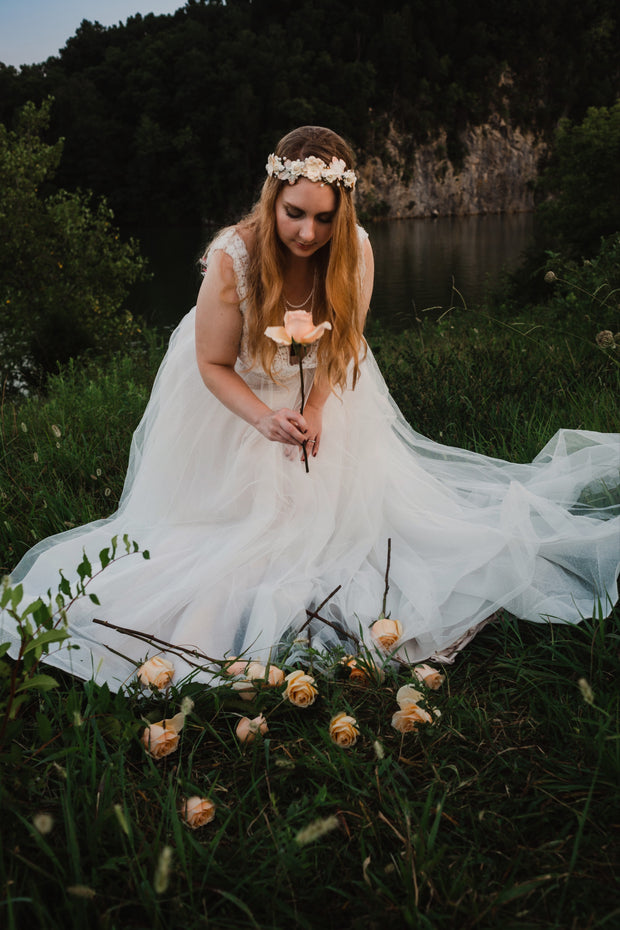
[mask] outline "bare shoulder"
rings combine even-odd
[[[364,316],[369,309],[374,283],[374,257],[372,247],[369,238],[366,236],[362,244],[363,266],[363,276],[361,289],[362,291],[362,301]]]

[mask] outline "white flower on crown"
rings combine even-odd
[[[300,177],[304,177],[313,182],[323,181],[331,184],[336,183],[343,184],[346,188],[354,189],[357,179],[354,171],[347,168],[344,160],[333,157],[328,166],[321,158],[312,155],[303,160],[299,159],[293,161],[289,159],[282,160],[272,152],[268,158],[266,169],[269,176],[294,184]]]

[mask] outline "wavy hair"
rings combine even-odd
[[[351,190],[334,182],[333,188],[337,200],[330,240],[315,253],[318,274],[313,313],[315,323],[330,321],[332,329],[324,334],[318,345],[318,374],[326,378],[331,387],[346,387],[348,368],[352,363],[352,383],[354,387],[359,375],[359,361],[366,349],[362,335],[365,309],[361,305],[361,260],[356,213]],[[246,281],[247,310],[246,315],[248,351],[253,364],[258,364],[275,379],[272,370],[277,347],[274,342],[263,335],[267,326],[282,325],[284,308],[283,293],[283,280],[287,251],[277,234],[275,204],[282,187],[290,182],[267,176],[258,200],[248,215],[241,220],[238,227],[251,235],[250,260]],[[347,168],[353,168],[353,154],[347,143],[337,134],[325,127],[305,126],[294,130],[281,139],[274,152],[282,159],[304,159],[313,154],[329,164],[333,157],[344,160]]]

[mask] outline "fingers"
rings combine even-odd
[[[294,411],[286,409],[281,409],[273,414],[273,423],[274,429],[272,437],[274,440],[289,444],[298,445],[302,444],[307,436],[307,425],[302,415]]]
[[[320,435],[317,434],[314,438],[310,438],[305,441],[306,449],[308,456],[315,457],[317,456],[319,450],[320,440]],[[301,458],[303,461],[303,450],[301,454]]]

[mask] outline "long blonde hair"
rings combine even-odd
[[[354,387],[359,375],[359,362],[365,351],[362,335],[365,309],[361,304],[361,254],[355,209],[351,190],[333,183],[336,205],[331,238],[315,255],[318,270],[313,313],[315,323],[329,321],[333,329],[323,335],[318,345],[318,373],[333,387],[345,388],[348,368],[352,362],[352,383]],[[268,326],[282,325],[283,316],[283,282],[286,248],[277,236],[275,206],[277,197],[286,181],[267,176],[259,199],[249,214],[240,222],[239,227],[248,231],[251,240],[249,265],[246,279],[247,319],[247,348],[251,360],[271,374],[277,346],[263,334]],[[353,167],[353,154],[347,143],[337,134],[325,127],[305,126],[291,131],[277,145],[274,153],[282,159],[304,159],[313,154],[329,164],[333,157],[344,160],[348,169]]]

